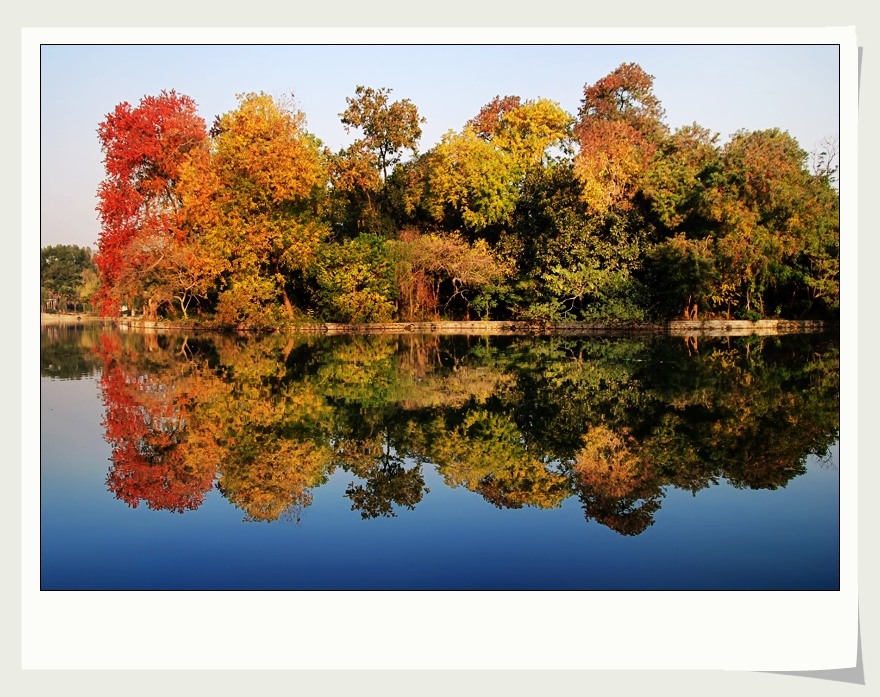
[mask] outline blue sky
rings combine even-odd
[[[346,134],[338,117],[358,84],[392,89],[392,99],[410,98],[426,121],[419,149],[427,150],[449,129],[458,129],[497,94],[552,99],[575,115],[586,83],[591,84],[625,62],[635,62],[655,78],[654,90],[666,111],[666,122],[673,128],[695,122],[727,138],[734,130],[778,127],[791,133],[809,153],[823,137],[839,135],[838,52],[837,45],[190,45],[44,45],[40,52],[40,91],[41,245],[72,244],[94,247],[99,234],[95,194],[104,173],[96,129],[107,113],[123,100],[135,104],[144,96],[172,88],[193,98],[209,126],[215,116],[236,108],[236,93],[264,91],[277,96],[291,93],[307,118],[309,130],[335,150],[355,140],[356,134]]]

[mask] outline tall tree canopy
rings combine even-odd
[[[171,90],[142,98],[137,108],[124,101],[99,125],[98,134],[104,156],[106,176],[98,191],[98,210],[101,226],[96,262],[101,276],[100,310],[105,314],[114,314],[123,300],[131,301],[145,289],[135,282],[138,275],[153,264],[166,248],[173,245],[174,217],[181,203],[177,187],[180,171],[188,153],[204,143],[206,136],[205,121],[198,115],[194,99]],[[151,297],[147,302],[149,314],[155,315],[158,305]]]
[[[650,163],[658,141],[665,135],[667,129],[662,120],[664,113],[659,101],[653,93],[653,78],[636,64],[624,64],[594,84],[586,86],[574,132],[580,149],[575,159],[575,169],[582,183],[584,200],[599,214],[613,208],[628,210],[641,184],[641,177]]]
[[[422,133],[421,126],[425,119],[419,116],[416,106],[408,99],[389,102],[391,89],[387,88],[376,89],[360,85],[356,87],[355,96],[346,98],[348,106],[340,116],[347,130],[354,128],[360,130],[363,134],[362,140],[365,146],[375,153],[377,166],[381,172],[383,180],[387,179],[388,169],[401,160],[403,150],[415,151]]]
[[[218,118],[212,130],[214,136],[211,151],[190,159],[183,177],[183,187],[187,210],[187,224],[211,256],[218,260],[223,271],[218,311],[223,321],[232,324],[263,324],[277,320],[276,305],[281,301],[289,317],[295,315],[291,297],[293,274],[304,272],[314,258],[318,245],[328,232],[319,211],[328,176],[328,167],[319,141],[305,130],[305,117],[302,112],[264,93],[239,95],[239,107]]]
[[[40,259],[40,278],[41,290],[45,293],[57,298],[79,298],[81,292],[94,272],[94,265],[90,248],[83,248],[76,245],[52,245],[41,248]]]

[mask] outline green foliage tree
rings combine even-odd
[[[553,320],[576,319],[642,319],[643,298],[639,274],[647,242],[648,226],[635,209],[622,213],[608,210],[599,215],[582,197],[582,187],[575,168],[568,163],[559,163],[530,178],[518,210],[516,232],[518,245],[517,254],[521,276],[518,312],[527,317]]]
[[[361,235],[356,238],[339,243],[328,243],[322,246],[317,255],[315,263],[310,272],[314,274],[317,283],[319,308],[325,318],[332,321],[351,322],[372,322],[391,321],[394,312],[396,296],[395,270],[390,248],[383,238],[372,235]]]
[[[44,308],[65,310],[68,300],[83,302],[89,302],[97,288],[94,280],[97,271],[90,248],[64,244],[42,247],[40,254],[40,285]]]
[[[667,137],[660,140],[654,158],[645,174],[642,185],[645,196],[665,235],[672,235],[684,232],[694,236],[708,231],[712,223],[705,215],[701,201],[710,182],[722,168],[721,155],[717,134],[694,123],[680,128]]]

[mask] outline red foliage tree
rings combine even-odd
[[[664,112],[659,101],[652,91],[653,77],[644,72],[636,63],[624,64],[592,85],[586,85],[574,132],[580,150],[575,159],[575,170],[584,188],[582,199],[597,213],[604,213],[612,208],[627,210],[641,183],[641,177],[651,162],[658,142],[669,131],[663,122]]]
[[[142,235],[173,230],[173,215],[180,205],[175,188],[181,166],[188,152],[206,142],[207,135],[205,121],[197,114],[194,100],[172,90],[143,98],[136,108],[124,101],[99,125],[98,134],[104,156],[106,176],[98,190],[99,203],[97,207],[101,224],[96,261],[102,283],[98,305],[100,312],[105,315],[114,314],[126,292],[133,290],[120,288],[119,284],[128,266],[142,258],[137,252],[136,242]]]
[[[666,130],[663,125],[664,111],[659,100],[653,93],[653,76],[649,75],[636,63],[625,63],[592,85],[585,86],[584,95],[579,112],[579,117],[584,123],[595,119],[626,122],[649,140],[654,140]]]
[[[501,128],[504,114],[522,106],[522,99],[518,96],[496,96],[492,101],[485,105],[475,117],[468,121],[466,125],[471,128],[481,137],[488,140],[495,136]]]
[[[99,350],[106,364],[99,383],[105,407],[105,437],[112,449],[112,466],[106,480],[108,488],[116,497],[135,509],[143,500],[151,509],[181,512],[198,508],[211,488],[216,474],[217,462],[212,460],[210,451],[190,443],[190,422],[197,392],[194,385],[176,385],[133,369],[117,336],[103,336]]]

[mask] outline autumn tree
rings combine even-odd
[[[645,179],[645,192],[667,235],[648,256],[651,281],[657,301],[666,313],[693,303],[706,312],[754,319],[769,314],[796,316],[818,305],[827,313],[836,308],[839,291],[839,199],[826,175],[809,173],[806,154],[789,134],[776,129],[754,132],[738,131],[723,148],[717,148],[708,132],[693,128],[678,132],[666,141]]]
[[[502,130],[504,116],[509,112],[522,106],[522,100],[519,96],[509,95],[502,97],[498,94],[494,99],[482,107],[478,114],[467,122],[466,126],[482,138],[490,140]]]
[[[532,168],[539,168],[547,165],[552,148],[559,148],[559,154],[564,155],[569,148],[573,119],[557,102],[547,99],[525,100],[515,107],[504,110],[499,119],[494,133],[490,140],[496,147],[511,154],[522,178]]]
[[[664,113],[659,101],[653,93],[653,76],[649,75],[637,64],[625,63],[592,85],[585,86],[574,132],[579,148],[575,161],[575,169],[583,187],[583,198],[596,213],[603,213],[613,207],[628,209],[641,184],[641,177],[650,163],[657,143],[667,130],[662,120]]]
[[[388,169],[400,161],[404,150],[415,151],[422,133],[421,126],[425,119],[419,116],[416,106],[408,99],[389,102],[392,89],[386,88],[375,89],[358,85],[355,91],[355,97],[346,97],[347,109],[339,114],[346,130],[358,129],[363,133],[362,143],[375,154],[377,168],[382,174],[383,181],[387,179]]]
[[[327,168],[319,142],[305,130],[305,114],[268,94],[239,94],[239,107],[217,119],[213,129],[213,146],[209,155],[190,159],[183,180],[189,227],[213,258],[225,261],[217,312],[221,324],[267,326],[282,320],[278,305],[282,302],[288,318],[295,314],[291,296],[294,275],[305,273],[327,231],[319,210],[327,177]]]
[[[215,119],[209,138],[192,99],[169,92],[143,99],[137,108],[121,103],[98,128],[107,175],[98,193],[102,229],[96,260],[102,313],[113,313],[122,304],[142,308],[146,317],[208,315],[217,326],[268,329],[308,315],[356,321],[472,315],[549,320],[637,320],[678,316],[835,316],[839,305],[839,196],[836,189],[837,151],[833,139],[825,140],[809,162],[795,139],[778,129],[736,133],[721,147],[718,135],[694,124],[669,133],[651,75],[634,63],[625,63],[584,89],[576,119],[553,100],[497,95],[458,131],[450,130],[423,155],[416,151],[424,120],[409,99],[392,101],[390,89],[358,86],[340,117],[347,131],[358,133],[354,143],[334,154],[306,129],[305,115],[290,101],[254,93],[239,95],[237,108]],[[74,295],[88,297],[96,279],[83,277]]]
[[[549,151],[555,146],[563,146],[569,136],[571,118],[557,103],[546,99],[533,101],[510,96],[503,98],[497,97],[468,122],[462,132],[448,131],[439,144],[421,158],[417,166],[423,173],[416,180],[425,184],[420,188],[413,187],[414,197],[410,202],[410,210],[418,207],[427,212],[431,220],[447,230],[464,229],[472,239],[481,236],[494,242],[510,226],[526,173],[545,166]]]
[[[475,296],[490,289],[510,274],[510,266],[481,238],[471,244],[459,234],[454,233],[432,233],[424,235],[413,234],[400,244],[400,253],[407,262],[412,276],[428,280],[435,305],[432,311],[437,312],[443,300],[443,310],[458,302],[463,302],[467,317]],[[411,297],[412,288],[401,288],[401,298]],[[488,315],[489,305],[485,305],[484,309]]]
[[[136,108],[123,101],[108,115],[98,128],[106,175],[99,188],[97,208],[101,224],[96,260],[102,284],[99,301],[102,314],[115,314],[122,302],[141,298],[138,283],[119,285],[122,279],[136,279],[140,270],[156,263],[156,256],[176,243],[174,219],[182,202],[177,188],[182,165],[190,151],[204,143],[206,136],[204,120],[198,115],[194,100],[172,90],[143,98]],[[148,316],[155,317],[159,307],[148,298],[145,309]]]
[[[335,229],[339,229],[346,234],[380,231],[382,227],[382,208],[384,183],[375,164],[375,157],[364,141],[359,141],[330,158],[331,208],[331,217]]]
[[[786,269],[798,264],[802,283],[811,287],[809,304],[824,294],[832,307],[837,303],[833,282],[839,271],[839,230],[837,197],[826,176],[810,174],[807,165],[807,154],[790,134],[777,128],[754,132],[739,131],[723,149],[723,181],[713,191],[710,205],[724,232],[722,247],[730,262],[727,266],[740,272],[740,302],[745,313],[755,308],[762,315],[771,290],[783,284]]]
[[[490,227],[509,225],[517,200],[519,179],[511,156],[466,128],[463,133],[447,132],[437,146],[420,161],[427,169],[427,185],[424,198],[420,203],[428,212],[432,219],[448,230],[463,228],[471,232],[472,237],[482,234]]]

